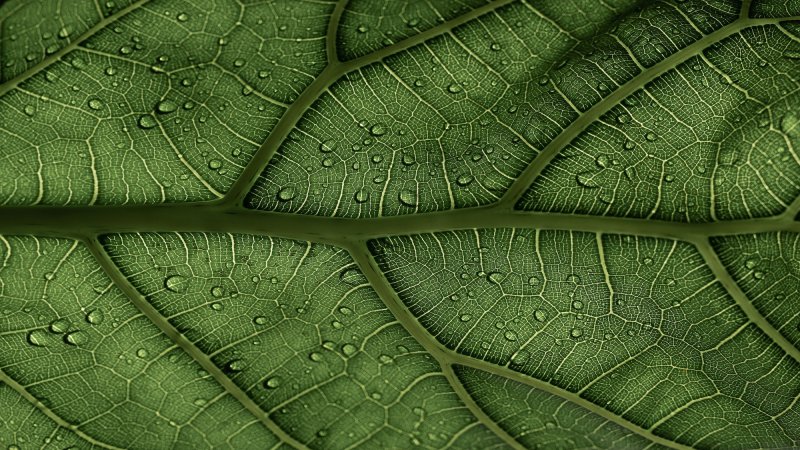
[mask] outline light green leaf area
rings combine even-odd
[[[0,372],[22,390],[43,404],[39,407],[57,422],[25,407],[25,402],[2,385],[0,443],[28,448],[66,448],[72,442],[80,448],[189,448],[197,445],[216,448],[241,448],[251,442],[260,442],[266,449],[278,443],[278,439],[147,318],[133,306],[97,264],[90,252],[80,242],[63,239],[9,236],[0,238],[2,316],[0,320]]]
[[[7,81],[34,67],[47,57],[82,39],[84,33],[133,4],[135,0],[117,0],[106,2],[90,0],[71,0],[67,3],[47,0],[6,1],[0,7],[0,52],[3,56],[0,68],[0,82]]]
[[[698,222],[779,215],[800,193],[800,120],[796,106],[800,97],[800,30],[795,24],[749,28],[718,43],[632,94],[593,123],[567,147],[545,168],[518,205],[522,209]]]
[[[517,440],[528,448],[612,449],[649,448],[665,448],[653,443],[638,435],[634,434],[563,399],[548,393],[517,382],[470,367],[456,366],[455,371],[468,392],[488,415],[497,422]]]
[[[247,203],[249,207],[286,212],[351,217],[371,217],[437,211],[496,203],[536,155],[588,109],[653,65],[704,37],[735,18],[733,6],[722,3],[713,17],[708,14],[715,2],[700,8],[695,2],[676,4],[651,3],[613,23],[594,23],[601,32],[581,40],[571,32],[586,34],[584,21],[571,22],[555,7],[560,24],[528,2],[516,2],[498,8],[426,42],[349,73],[335,83],[311,107],[279,149],[254,188]],[[597,20],[612,20],[606,6],[595,4],[577,10]],[[596,143],[607,148],[607,140]]]
[[[0,449],[331,449],[722,449],[800,448],[800,70],[800,2],[793,0],[0,0]]]
[[[408,334],[386,309],[346,251],[329,246],[257,236],[221,234],[129,234],[107,236],[106,248],[123,273],[168,321],[191,341],[233,380],[276,424],[300,444],[315,448],[396,448],[418,446],[425,448],[449,447],[482,449],[502,446],[503,442],[478,422],[452,390],[436,361]]]
[[[796,301],[800,293],[800,265],[797,261],[800,257],[800,235],[796,233],[777,232],[714,238],[712,242],[728,271],[761,314],[795,346],[800,348],[800,309]]]
[[[800,414],[794,405],[800,393],[800,365],[758,328],[726,292],[693,245],[674,240],[561,231],[502,229],[451,232],[382,239],[371,243],[377,262],[395,291],[423,327],[447,348],[471,357],[501,365],[569,391],[651,432],[686,445],[707,448],[793,447],[800,443]]]
[[[325,31],[333,4],[312,1],[242,4],[226,1],[207,1],[202,5],[175,0],[135,3],[126,14],[107,19],[108,25],[91,31],[50,57],[60,59],[0,86],[0,123],[13,125],[0,128],[3,147],[0,189],[0,203],[57,205],[134,204],[207,200],[221,198],[265,139],[287,107],[322,70],[325,62]],[[8,12],[8,26],[34,17],[27,6]],[[26,1],[8,2],[3,8],[26,5]],[[66,16],[62,20],[79,21]]]

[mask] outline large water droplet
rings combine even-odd
[[[104,312],[100,309],[95,309],[86,314],[85,318],[87,322],[93,325],[101,325],[104,320]]]
[[[44,347],[50,344],[52,337],[45,330],[39,329],[37,330],[33,330],[28,333],[26,338],[28,343],[34,346],[40,347]]]
[[[417,198],[416,193],[408,189],[402,189],[398,194],[398,199],[402,205],[409,207],[415,207],[417,204]]]
[[[281,189],[280,189],[277,194],[277,199],[281,201],[288,201],[292,199],[296,196],[296,192],[294,188],[290,187],[286,187]]]
[[[167,99],[161,101],[157,104],[156,109],[158,112],[163,114],[168,113],[175,112],[178,108],[178,104],[174,101]]]
[[[385,125],[378,123],[373,125],[370,129],[370,133],[374,136],[381,136],[385,134],[386,134],[387,130],[385,126]]]
[[[264,387],[268,389],[273,389],[278,388],[281,384],[281,378],[277,376],[275,376],[268,378],[264,383]]]
[[[139,127],[143,129],[150,129],[156,127],[157,123],[155,119],[152,115],[147,114],[139,117],[138,122]]]
[[[65,318],[61,318],[53,321],[49,324],[49,328],[51,332],[56,333],[63,333],[67,332],[70,326],[70,320]]]
[[[88,334],[80,330],[76,330],[68,333],[64,335],[64,342],[71,345],[78,346],[86,344],[88,342],[89,338]]]
[[[183,292],[186,288],[188,283],[186,277],[179,275],[170,275],[165,278],[164,285],[165,289],[172,292]]]

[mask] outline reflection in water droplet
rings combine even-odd
[[[28,333],[26,338],[28,343],[34,346],[40,347],[44,347],[49,345],[52,336],[45,332],[45,330],[39,329],[37,330],[33,330]]]
[[[534,311],[534,318],[536,321],[543,322],[547,319],[547,313],[543,310],[539,309]]]
[[[51,332],[56,333],[64,333],[68,331],[70,325],[70,321],[65,318],[60,318],[62,319],[57,319],[53,321],[49,324],[49,328]]]
[[[85,318],[87,322],[93,325],[99,325],[103,323],[104,319],[104,312],[100,309],[95,309],[86,314]]]
[[[274,389],[280,386],[281,384],[281,378],[276,376],[275,376],[268,378],[264,383],[264,387],[268,389]]]
[[[296,195],[295,189],[291,187],[287,187],[280,189],[277,194],[277,199],[281,201],[288,201],[294,198]]]
[[[143,129],[150,129],[156,127],[157,123],[154,117],[148,114],[147,115],[143,115],[139,117],[138,122],[139,127]]]
[[[416,194],[412,191],[408,189],[402,189],[398,194],[398,198],[401,204],[408,207],[415,207],[417,204],[417,198]]]
[[[160,113],[170,113],[176,111],[178,108],[178,104],[171,100],[163,100],[157,104],[156,110]]]
[[[83,345],[87,343],[89,338],[87,333],[77,330],[68,333],[64,335],[63,341],[71,345],[78,346]]]
[[[165,289],[172,292],[183,292],[187,285],[187,280],[185,276],[179,275],[170,275],[165,278],[164,285]]]

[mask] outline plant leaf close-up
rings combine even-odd
[[[800,0],[5,0],[0,8],[0,447],[6,449],[499,449],[719,449],[800,448]]]

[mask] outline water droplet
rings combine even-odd
[[[380,363],[384,364],[388,364],[393,362],[393,358],[387,355],[383,354],[381,355],[379,355],[378,359]]]
[[[353,286],[361,285],[367,283],[365,276],[356,268],[351,267],[343,270],[340,274],[340,280],[344,283]]]
[[[451,83],[447,88],[448,92],[453,93],[460,93],[463,89],[461,85],[457,83]]]
[[[161,101],[157,105],[156,110],[160,113],[170,113],[176,111],[178,108],[178,104],[171,100],[166,99]]]
[[[208,162],[208,167],[213,170],[216,170],[221,168],[222,167],[222,163],[221,161],[216,159],[213,159]]]
[[[781,117],[780,127],[782,132],[788,135],[796,135],[800,138],[800,115],[790,112]]]
[[[179,275],[170,275],[165,278],[164,282],[164,286],[168,291],[175,292],[182,292],[185,290],[187,281],[186,277]]]
[[[586,188],[594,188],[598,187],[598,185],[593,178],[595,174],[592,172],[581,172],[576,175],[576,180],[579,185]]]
[[[537,278],[538,277],[532,276],[528,278],[528,284],[531,285],[536,285],[539,283],[539,279]]]
[[[55,273],[53,272],[48,272],[44,274],[44,279],[48,281],[52,281],[55,277]]]
[[[747,269],[751,269],[755,268],[758,264],[758,261],[754,259],[749,259],[745,261],[745,266]]]
[[[273,389],[278,388],[281,384],[281,378],[277,376],[273,376],[269,378],[263,384],[265,388],[269,389]]]
[[[324,153],[328,153],[332,152],[336,149],[337,145],[336,141],[332,140],[325,140],[320,143],[319,147],[320,151]]]
[[[342,346],[342,353],[346,356],[351,356],[356,353],[357,349],[358,350],[356,346],[352,344],[348,343]]]
[[[28,333],[26,338],[29,344],[39,347],[44,347],[50,344],[51,336],[42,329],[37,330],[33,330]]]
[[[201,407],[207,404],[207,400],[200,398],[198,398],[194,400],[193,403],[195,406]]]
[[[187,21],[189,17],[188,16],[186,13],[179,13],[176,17],[179,22],[183,22]]]
[[[76,57],[72,59],[70,63],[72,67],[76,69],[81,70],[85,68],[86,64],[84,60],[78,57]]]
[[[224,305],[223,304],[218,302],[215,302],[210,305],[210,308],[215,311],[220,311],[224,309]]]
[[[600,155],[596,157],[595,162],[596,165],[601,168],[605,168],[608,167],[610,161],[607,155]]]
[[[469,314],[462,314],[459,318],[460,321],[463,322],[467,322],[471,320],[472,316]]]
[[[372,125],[370,128],[370,133],[374,136],[381,136],[385,134],[386,134],[387,130],[385,126],[385,125],[379,123]]]
[[[133,50],[132,47],[128,46],[122,46],[119,50],[120,53],[124,55],[128,55],[128,54],[132,53]]]
[[[574,309],[579,310],[583,308],[583,302],[579,300],[574,300],[576,301],[573,301],[572,305]]]
[[[365,25],[360,25],[357,27],[357,31],[360,33],[365,33],[369,31],[369,28]]]
[[[406,22],[406,25],[409,27],[415,27],[419,25],[420,21],[418,18],[412,18]]]
[[[63,333],[67,332],[70,326],[70,321],[65,318],[61,318],[53,321],[49,324],[49,328],[51,332],[56,333]]]
[[[233,63],[235,67],[243,67],[246,63],[247,62],[243,59],[235,59]]]
[[[136,355],[137,357],[142,359],[147,358],[148,354],[148,352],[146,349],[142,348],[141,348],[136,351]]]
[[[498,272],[491,272],[487,274],[487,279],[491,282],[496,284],[500,284],[504,278],[502,273]]]
[[[24,113],[29,116],[33,116],[35,114],[36,110],[34,106],[30,105],[26,105],[23,109]]]
[[[102,101],[97,98],[93,98],[88,101],[88,105],[90,109],[94,110],[98,110],[102,109],[104,105]]]
[[[402,189],[398,194],[398,199],[402,205],[409,207],[415,207],[417,204],[417,198],[416,194],[412,191],[408,189]]]
[[[354,200],[358,203],[364,203],[368,201],[369,199],[369,193],[364,189],[360,189],[354,193]]]
[[[630,140],[626,140],[624,144],[623,143],[623,148],[626,150],[633,150],[636,146],[635,142],[634,142]]]
[[[539,309],[534,311],[534,318],[536,321],[543,322],[548,319],[547,318],[547,313],[543,310]]]
[[[311,352],[309,355],[309,359],[314,362],[319,362],[323,360],[323,356],[321,353],[317,352]]]
[[[645,139],[648,141],[652,142],[656,140],[657,138],[657,137],[656,133],[652,132],[649,132],[645,134]]]
[[[470,184],[474,181],[474,177],[472,175],[468,175],[464,174],[466,175],[461,175],[457,177],[456,181],[458,185],[464,187],[464,186],[468,186]]]
[[[519,350],[513,354],[512,353],[511,359],[511,363],[515,365],[523,365],[529,360],[531,355],[529,351],[525,350]]]
[[[256,316],[255,318],[254,316],[253,322],[257,325],[263,325],[267,324],[268,320],[265,316]]]
[[[104,319],[104,312],[100,309],[95,309],[86,314],[85,318],[87,322],[93,325],[99,325],[103,323]]]
[[[212,296],[216,298],[221,298],[224,293],[224,289],[220,286],[213,286],[210,290]]]
[[[138,120],[138,124],[140,128],[145,129],[150,129],[156,127],[157,123],[155,119],[152,115],[147,114],[145,115],[141,115]]]
[[[492,43],[490,46],[490,49],[494,51],[499,51],[501,48],[500,44],[496,43]]]
[[[517,340],[517,333],[511,330],[507,330],[504,334],[504,338],[509,341],[513,341],[512,342]]]
[[[247,365],[245,361],[241,359],[233,359],[225,364],[224,369],[225,372],[230,373],[240,372],[247,368]]]
[[[64,342],[71,345],[78,346],[83,345],[87,343],[89,338],[88,334],[80,330],[76,330],[68,333],[64,335]]]
[[[570,332],[570,336],[574,338],[577,338],[582,336],[583,334],[583,330],[580,328],[573,328]]]
[[[277,199],[281,201],[288,201],[294,198],[296,194],[295,189],[291,187],[287,187],[280,189],[277,194]]]

